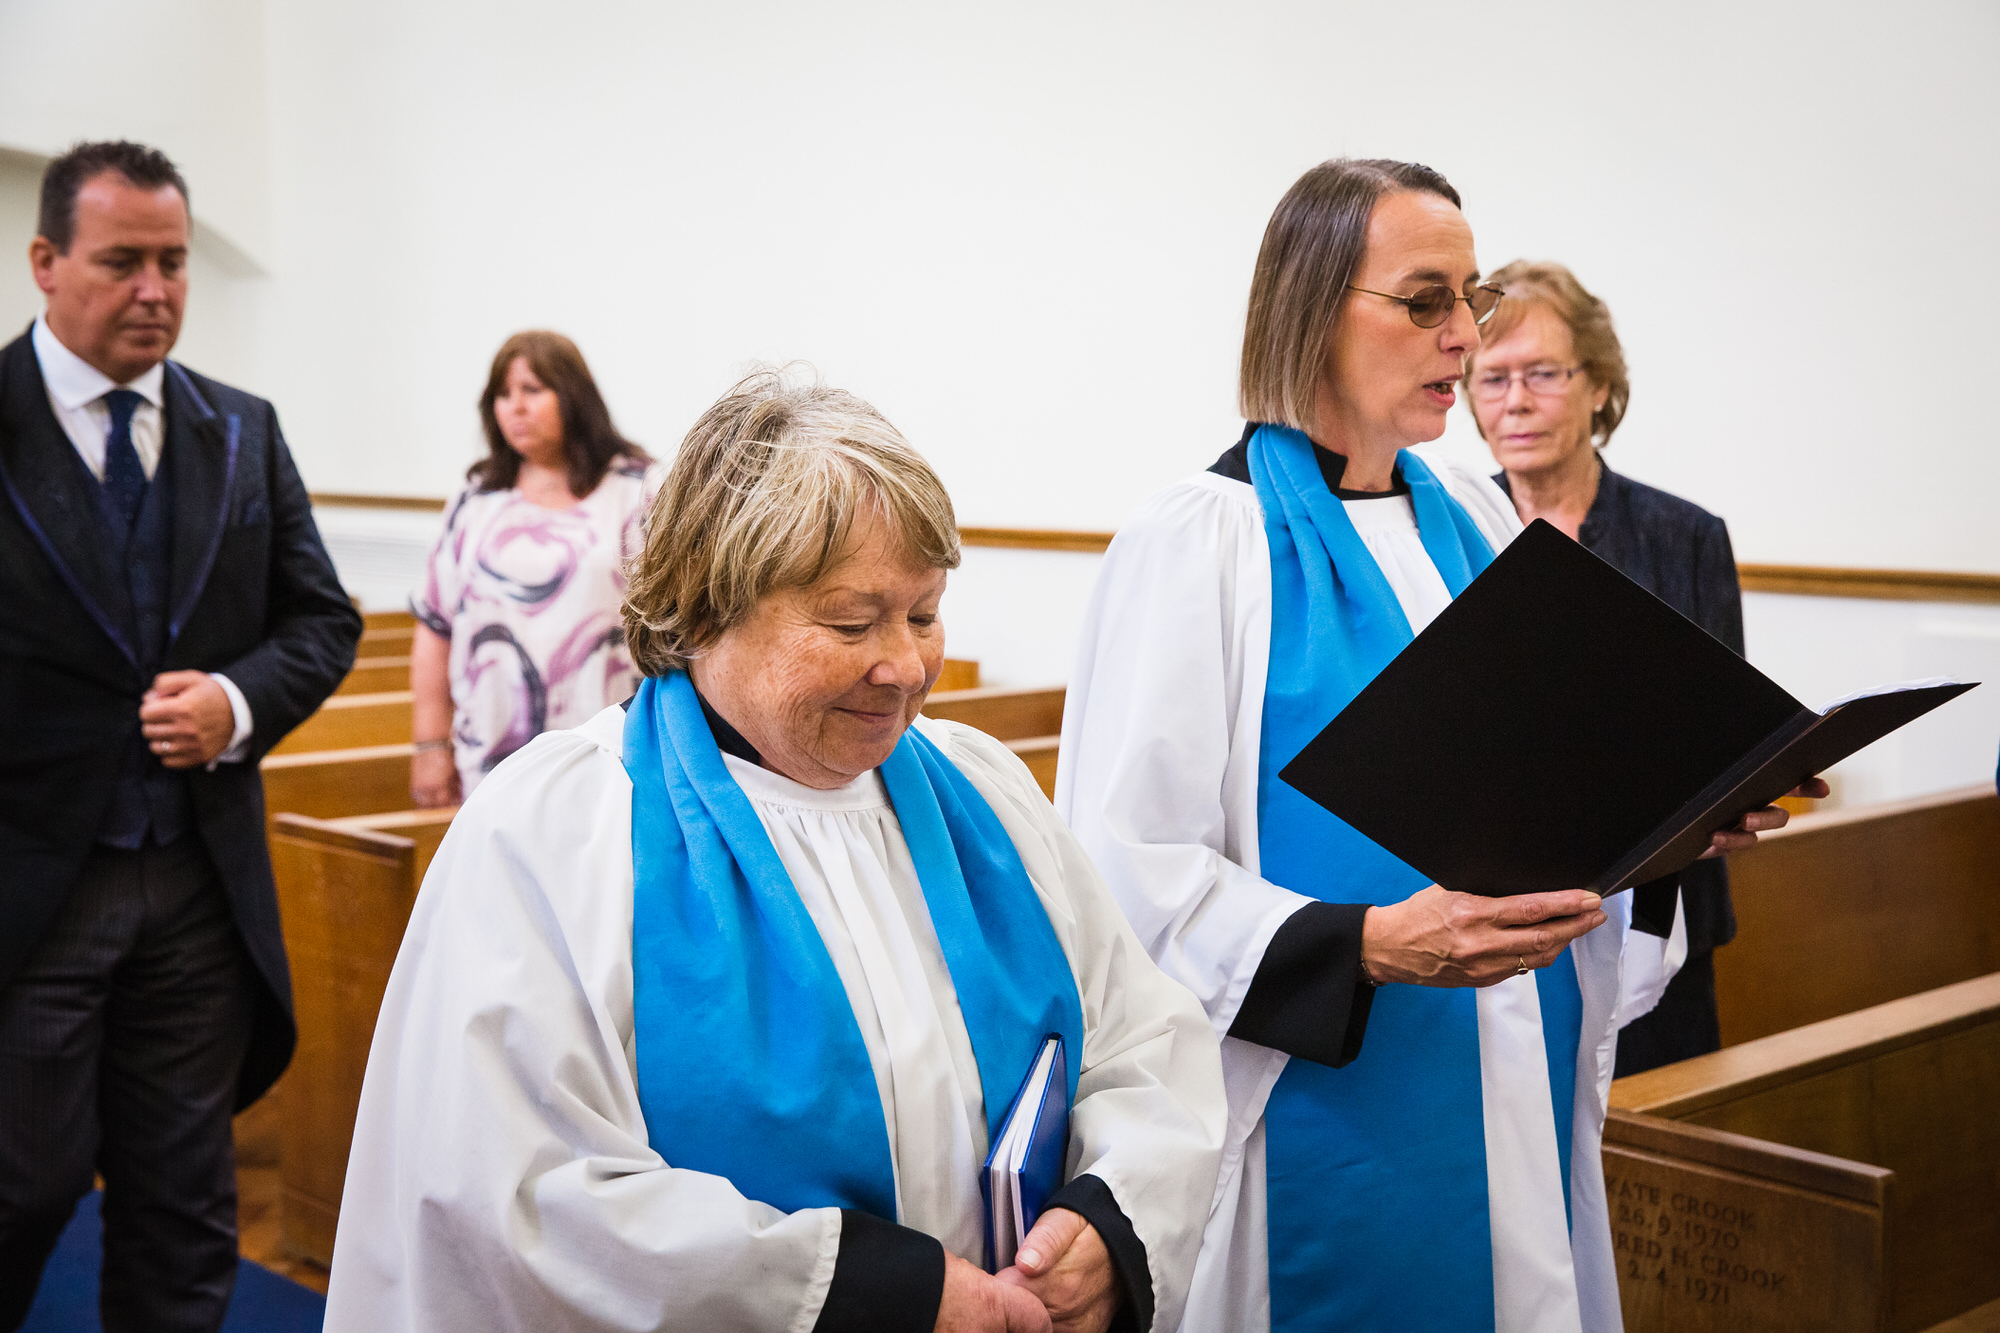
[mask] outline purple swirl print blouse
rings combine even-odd
[[[411,597],[411,611],[426,627],[450,640],[448,670],[454,710],[452,743],[465,797],[500,762],[543,731],[571,728],[631,694],[640,678],[626,651],[619,608],[626,589],[625,565],[640,552],[644,517],[665,475],[664,465],[619,460],[591,494],[571,508],[556,511],[533,504],[514,490],[480,491],[469,485],[452,501],[422,582]]]

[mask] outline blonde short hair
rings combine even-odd
[[[846,557],[855,521],[870,509],[883,518],[906,558],[918,567],[951,569],[961,562],[951,500],[935,472],[878,411],[855,396],[819,383],[795,383],[782,371],[762,369],[742,380],[701,416],[687,435],[649,515],[644,549],[632,568],[622,616],[633,662],[649,677],[684,669],[774,591],[813,584]]]
[[[1421,164],[1384,159],[1342,159],[1328,160],[1305,173],[1283,196],[1269,221],[1258,254],[1248,306],[1239,377],[1239,409],[1245,420],[1310,430],[1328,367],[1329,351],[1350,282],[1363,257],[1369,223],[1375,203],[1384,195],[1402,191],[1428,192],[1461,207],[1460,195],[1439,172]]]
[[[1573,354],[1594,387],[1607,388],[1605,403],[1591,415],[1591,438],[1597,449],[1605,446],[1625,415],[1630,395],[1629,377],[1621,346],[1606,304],[1586,290],[1567,267],[1555,262],[1516,260],[1493,273],[1486,281],[1503,289],[1507,295],[1481,330],[1481,347],[1497,342],[1517,328],[1532,307],[1549,309],[1568,327],[1573,340]],[[1468,377],[1478,355],[1476,351],[1467,358]]]

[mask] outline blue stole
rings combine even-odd
[[[1273,1333],[1313,1330],[1493,1329],[1495,1308],[1475,990],[1391,985],[1375,993],[1362,1054],[1341,1070],[1300,1059],[1289,1060],[1265,1111],[1269,1274]],[[1393,590],[1320,473],[1309,438],[1294,429],[1263,424],[1249,441],[1248,460],[1271,551],[1272,627],[1260,756],[1258,813],[1261,874],[1274,883],[1327,901],[1392,905],[1430,881],[1278,778],[1281,770],[1414,636]],[[1469,517],[1418,458],[1403,450],[1397,463],[1410,491],[1422,544],[1454,597],[1490,562],[1494,554]],[[1568,952],[1537,974],[1565,1194],[1582,1001]]]
[[[819,932],[747,797],[729,774],[685,673],[646,679],[627,711],[623,760],[632,780],[634,1022],[638,1091],[650,1141],[670,1165],[725,1176],[744,1195],[788,1212],[821,1205],[854,1208],[897,1221],[893,1157],[871,1063],[845,989]],[[1010,1096],[1050,1032],[1082,1052],[1082,1018],[1073,973],[1009,836],[976,789],[938,749],[911,728],[879,770],[905,837],[958,998],[985,1092],[989,1139],[997,1130]],[[1077,1073],[1073,1067],[1066,1092],[1074,1101]]]

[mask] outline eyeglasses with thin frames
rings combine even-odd
[[[1491,372],[1479,374],[1472,379],[1468,387],[1472,397],[1485,401],[1496,401],[1506,397],[1514,380],[1519,379],[1533,395],[1544,397],[1559,396],[1566,392],[1571,379],[1584,370],[1581,366],[1569,367],[1539,365],[1508,373]]]
[[[1346,285],[1350,290],[1389,299],[1405,306],[1411,319],[1418,327],[1427,329],[1441,326],[1449,319],[1456,304],[1462,300],[1469,305],[1476,324],[1483,324],[1491,317],[1505,293],[1502,289],[1484,284],[1477,286],[1471,294],[1462,296],[1443,284],[1428,285],[1408,297],[1357,287],[1350,283]]]

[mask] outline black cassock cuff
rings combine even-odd
[[[1062,1207],[1079,1214],[1095,1229],[1108,1250],[1113,1269],[1125,1298],[1109,1327],[1109,1333],[1133,1333],[1152,1328],[1155,1305],[1146,1249],[1106,1183],[1088,1172],[1071,1180],[1047,1200],[1043,1209]]]
[[[1332,1067],[1341,1067],[1359,1056],[1375,992],[1361,969],[1362,927],[1368,905],[1311,902],[1292,914],[1277,930],[1263,956],[1228,1035]]]
[[[1631,929],[1669,939],[1680,900],[1680,872],[1636,886],[1632,891]]]
[[[931,1333],[935,1326],[945,1282],[945,1253],[939,1241],[929,1236],[856,1209],[842,1209],[842,1228],[835,1268],[822,1309],[814,1327],[815,1333]]]

